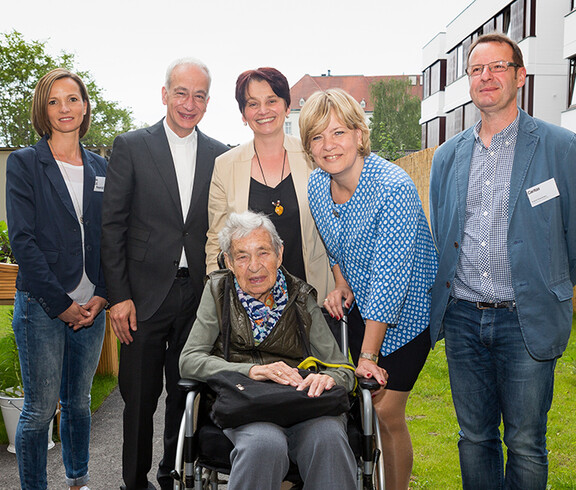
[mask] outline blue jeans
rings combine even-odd
[[[90,389],[100,355],[105,329],[105,315],[101,312],[92,326],[75,331],[59,319],[50,319],[38,302],[27,292],[17,291],[15,300],[13,326],[19,351],[25,396],[23,409],[16,432],[16,451],[22,488],[28,490],[45,490],[47,486],[46,466],[48,429],[60,399],[61,405],[60,432],[63,460],[66,472],[66,482],[69,486],[86,484],[89,479],[88,468],[91,413],[90,408]]]
[[[548,469],[546,442],[547,414],[551,406],[556,360],[538,361],[531,357],[527,350],[523,339],[516,309],[478,309],[475,304],[461,300],[451,299],[444,320],[445,342],[453,400],[460,428],[459,453],[464,489],[519,489],[526,490],[546,488]],[[507,447],[507,464],[504,472],[502,447],[499,428],[502,419],[504,427],[504,442]]]

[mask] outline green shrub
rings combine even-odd
[[[22,396],[23,391],[18,349],[15,338],[14,332],[10,329],[4,336],[0,337],[0,393],[4,396],[14,396],[18,397]],[[14,311],[11,307],[9,314],[10,321]]]
[[[11,263],[15,265],[16,261],[13,255],[9,240],[8,231],[7,225],[5,221],[0,221],[0,262],[5,263]]]

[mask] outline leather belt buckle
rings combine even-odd
[[[490,303],[488,302],[476,302],[476,307],[481,310],[490,309],[504,309],[502,308],[510,309],[515,308],[516,304],[515,301],[503,301],[501,302]]]

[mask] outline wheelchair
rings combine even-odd
[[[207,385],[191,379],[180,379],[179,388],[187,393],[185,409],[180,428],[175,461],[175,468],[171,473],[174,483],[174,490],[192,489],[197,490],[217,490],[227,482],[220,480],[220,474],[229,474],[231,467],[229,455],[233,448],[231,441],[224,435],[223,431],[210,420],[206,410],[202,410],[203,404],[203,396]],[[380,387],[375,379],[359,378],[358,384],[349,414],[348,429],[349,441],[357,461],[357,490],[385,490],[385,484],[380,432],[377,416],[372,405],[372,392]],[[343,353],[348,354],[348,335],[347,316],[345,315],[340,324],[340,346]],[[296,466],[292,464],[284,480],[293,483],[292,490],[302,489],[302,483]]]

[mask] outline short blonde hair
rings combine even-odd
[[[299,120],[300,133],[303,147],[309,158],[313,161],[311,150],[311,141],[314,136],[322,132],[328,127],[332,112],[350,130],[360,130],[362,134],[362,142],[358,150],[359,154],[363,157],[370,155],[370,131],[366,123],[364,111],[358,102],[344,90],[335,88],[316,92],[310,96],[301,109]]]
[[[56,81],[63,78],[70,78],[76,82],[79,88],[82,99],[82,101],[87,103],[84,118],[79,129],[79,137],[82,138],[89,130],[91,118],[91,107],[87,89],[81,78],[76,74],[64,68],[56,68],[44,75],[39,81],[35,88],[31,110],[31,121],[36,132],[42,137],[45,135],[52,136],[52,127],[48,115],[48,102],[53,84]]]

